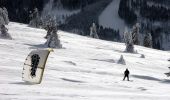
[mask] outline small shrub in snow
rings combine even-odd
[[[166,73],[163,74],[167,75],[168,78],[170,76],[170,72]],[[169,68],[170,70],[170,67],[168,67]]]
[[[94,38],[99,39],[99,37],[97,33],[97,29],[95,24],[94,22],[90,28],[90,37]]]
[[[126,65],[125,58],[124,60],[123,55],[121,55],[121,56],[117,63],[120,64]]]
[[[135,53],[138,54],[138,51],[136,49]]]
[[[145,55],[143,54],[142,53],[140,58],[145,58]]]
[[[5,25],[5,22],[2,16],[0,16],[0,25]]]
[[[7,39],[12,39],[11,35],[8,33],[8,29],[4,26],[6,25],[1,25],[0,27],[0,31],[1,35],[0,33],[0,38]]]

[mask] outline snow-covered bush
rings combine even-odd
[[[145,58],[145,55],[143,54],[141,54],[140,58]]]
[[[124,33],[124,41],[126,46],[126,50],[125,51],[127,52],[134,53],[134,45],[132,37],[132,34],[127,31],[127,28]]]
[[[0,38],[7,39],[12,39],[11,35],[8,33],[8,29],[4,26],[6,25],[1,25],[0,28]]]
[[[144,38],[143,46],[144,45],[146,47],[152,48],[152,37],[150,33],[147,33]]]
[[[125,58],[124,60],[123,55],[121,55],[121,56],[117,63],[120,64],[126,65]]]
[[[90,28],[90,37],[94,38],[99,39],[99,37],[97,33],[97,28],[95,24],[94,22]]]
[[[59,39],[57,32],[58,31],[56,26],[54,25],[53,25],[51,33],[49,37],[48,37],[46,42],[45,45],[50,48],[62,48],[62,46]]]

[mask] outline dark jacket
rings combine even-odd
[[[128,69],[126,69],[124,73],[124,75],[127,75],[127,77],[130,73]]]

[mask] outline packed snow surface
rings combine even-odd
[[[119,43],[106,41],[95,39],[90,38],[68,33],[67,32],[59,31],[59,35],[64,48],[62,49],[54,49],[54,52],[51,53],[48,60],[44,74],[43,80],[41,84],[29,84],[22,81],[22,70],[25,59],[29,52],[35,49],[44,49],[44,44],[46,40],[43,38],[46,34],[45,30],[39,29],[31,28],[26,25],[11,22],[7,27],[9,28],[9,32],[12,36],[14,40],[8,40],[0,39],[0,100],[170,100],[170,79],[165,76],[164,73],[169,71],[168,69],[170,62],[166,61],[170,58],[170,52],[161,51],[147,48],[139,46],[134,46],[138,53],[134,54],[124,52],[125,46],[123,43]],[[122,81],[123,77],[123,73],[126,68],[129,68],[130,72],[130,81]],[[117,62],[122,54],[126,62],[126,65],[117,64]],[[141,58],[141,54],[145,54],[145,58]]]
[[[119,17],[118,12],[120,0],[113,0],[105,9],[99,17],[99,24],[103,26],[103,27],[110,28],[117,30],[120,30],[118,31],[122,34],[123,33],[126,26],[125,22]]]

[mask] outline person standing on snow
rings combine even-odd
[[[129,75],[130,73],[128,69],[127,68],[124,72],[124,76],[123,81],[124,81],[126,77],[129,82]]]

